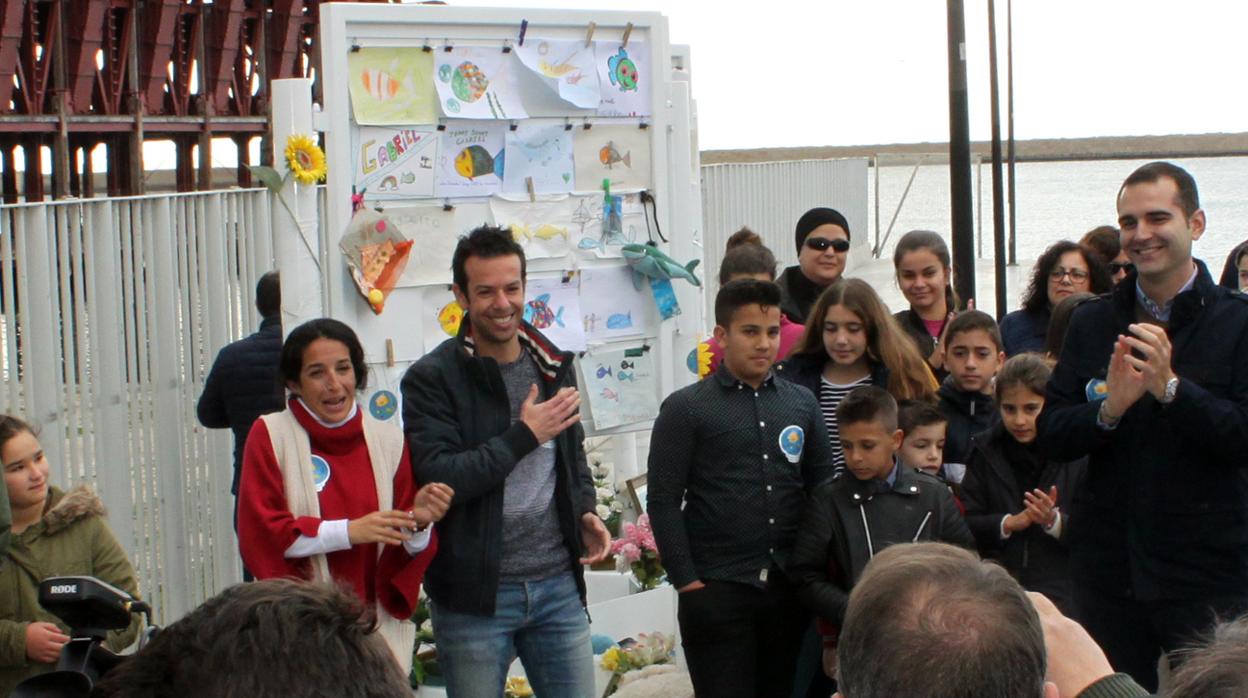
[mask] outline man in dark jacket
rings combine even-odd
[[[438,655],[450,698],[501,695],[511,658],[518,653],[537,695],[581,698],[595,691],[582,565],[604,559],[611,537],[595,512],[596,494],[584,454],[572,353],[560,351],[524,320],[525,254],[506,229],[483,226],[460,239],[453,257],[454,294],[467,313],[457,338],[449,339],[409,368],[401,383],[404,422],[417,482],[446,482],[456,490],[456,500],[437,528],[441,549],[424,577],[438,639]]]
[[[237,498],[243,452],[247,436],[255,420],[262,415],[280,411],[285,407],[284,391],[279,378],[279,365],[283,338],[280,317],[281,302],[279,271],[269,271],[257,282],[255,303],[262,320],[258,331],[221,349],[210,370],[197,405],[197,416],[200,423],[207,428],[231,428],[234,439],[233,471],[231,493]],[[244,579],[251,582],[252,576],[244,568]]]
[[[1187,172],[1169,163],[1151,163],[1136,170],[1125,180],[1117,201],[1123,244],[1136,268],[1110,295],[1087,302],[1075,311],[1061,356],[1048,385],[1046,402],[1039,424],[1040,446],[1061,461],[1089,455],[1088,484],[1069,534],[1075,605],[1082,620],[1119,670],[1129,672],[1149,690],[1157,689],[1157,658],[1207,629],[1215,616],[1233,617],[1248,607],[1248,480],[1243,449],[1248,440],[1248,297],[1216,286],[1203,263],[1191,257],[1191,245],[1205,230],[1205,213],[1200,210],[1195,182]]]

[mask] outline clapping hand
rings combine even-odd
[[[1128,364],[1139,373],[1145,389],[1158,399],[1163,397],[1168,382],[1174,375],[1171,365],[1171,344],[1165,330],[1157,325],[1145,323],[1137,323],[1127,327],[1135,337],[1125,336],[1121,339],[1130,347],[1144,356],[1143,360],[1129,354],[1124,355]]]
[[[1050,527],[1055,523],[1057,514],[1056,505],[1058,493],[1056,486],[1052,486],[1047,493],[1040,489],[1034,489],[1030,492],[1024,492],[1024,513],[1032,523],[1046,527]]]

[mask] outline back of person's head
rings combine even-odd
[[[323,698],[410,698],[411,690],[386,642],[378,632],[372,615],[351,591],[324,584],[285,579],[274,579],[231,586],[160,632],[146,647],[108,674],[91,695],[104,698],[236,698],[263,696],[293,696]]]
[[[347,348],[356,381],[356,391],[363,391],[367,386],[368,369],[362,344],[351,327],[340,321],[332,318],[318,318],[303,323],[290,332],[283,343],[279,366],[279,373],[284,387],[301,381],[304,353],[311,344],[318,339],[326,339],[340,342]]]
[[[727,240],[725,255],[720,264],[718,279],[721,285],[743,276],[756,277],[763,275],[774,282],[776,274],[776,260],[772,251],[763,244],[761,238],[751,230],[744,227]]]
[[[1183,661],[1174,672],[1167,698],[1222,698],[1232,696],[1248,696],[1248,614],[1235,620],[1215,626],[1207,643],[1182,651],[1181,656]]]
[[[878,423],[887,434],[898,430],[898,404],[888,391],[875,386],[861,386],[849,392],[836,408],[837,421],[838,427],[861,423]]]
[[[934,402],[927,400],[906,400],[899,403],[898,408],[898,427],[908,436],[916,429],[930,425],[947,423],[948,419],[940,410]]]
[[[758,305],[764,308],[780,307],[780,289],[774,282],[749,279],[744,279],[730,282],[722,286],[717,293],[715,303],[715,323],[726,329],[730,328],[734,313],[738,308],[749,305]]]
[[[874,557],[853,589],[837,647],[839,688],[843,698],[959,698],[965,696],[1039,698],[1045,695],[1046,652],[1039,616],[1022,588],[1001,566],[981,561],[970,551],[940,543],[892,545]]]
[[[985,332],[996,347],[999,352],[1004,350],[1003,343],[998,325],[993,317],[985,312],[977,310],[968,310],[960,313],[949,323],[946,329],[946,347],[953,345],[959,334],[978,330]]]
[[[1081,245],[1067,240],[1060,240],[1046,249],[1038,259],[1033,269],[1032,277],[1021,306],[1030,313],[1038,313],[1049,307],[1048,287],[1050,275],[1061,262],[1061,257],[1070,252],[1078,252],[1088,267],[1088,275],[1089,290],[1094,294],[1104,293],[1113,288],[1113,280],[1107,266],[1108,262],[1102,260],[1100,255]]]
[[[1111,263],[1121,253],[1120,230],[1112,225],[1101,225],[1087,232],[1078,243],[1099,256],[1103,264]]]
[[[256,296],[255,301],[257,310],[264,319],[280,314],[281,308],[280,274],[277,270],[264,273],[258,281],[255,290]]]
[[[1040,396],[1045,396],[1045,390],[1051,371],[1050,367],[1038,353],[1022,353],[1009,358],[1002,366],[997,374],[994,386],[994,397],[1000,403],[1004,392],[1012,388],[1021,387]]]
[[[1179,207],[1189,219],[1200,207],[1198,191],[1193,177],[1184,169],[1172,163],[1163,161],[1157,161],[1140,166],[1127,177],[1120,188],[1117,199],[1121,199],[1123,193],[1128,186],[1146,183],[1154,183],[1164,178],[1174,182],[1178,191],[1176,197]]]
[[[523,247],[516,241],[510,229],[488,225],[482,225],[459,238],[452,259],[452,282],[466,295],[468,291],[468,280],[465,268],[467,260],[471,257],[486,259],[512,255],[518,256],[521,264],[521,280],[526,278],[526,260]]]
[[[1088,300],[1095,297],[1095,293],[1079,292],[1062,299],[1052,310],[1045,340],[1045,355],[1052,360],[1059,358],[1071,319],[1076,308]]]

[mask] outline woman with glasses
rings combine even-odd
[[[850,242],[850,232],[847,220],[839,211],[828,208],[812,208],[800,218],[796,226],[796,241],[798,256],[798,264],[787,268],[776,281],[782,292],[781,312],[795,323],[804,324],[811,308],[824,290],[840,279],[845,269]]]
[[[1052,309],[1063,299],[1075,293],[1088,292],[1098,294],[1108,292],[1113,286],[1108,270],[1098,255],[1068,239],[1053,244],[1037,260],[1022,309],[1010,313],[1001,321],[1000,326],[1005,351],[1008,357],[1027,352],[1043,352]]]

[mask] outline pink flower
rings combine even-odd
[[[625,543],[621,548],[620,552],[630,564],[639,561],[641,557],[641,550],[634,543]]]

